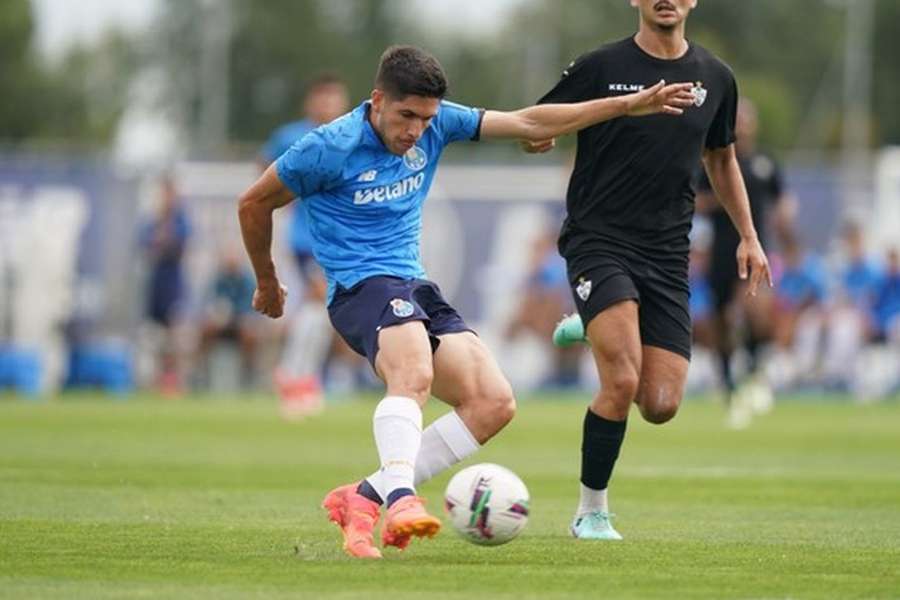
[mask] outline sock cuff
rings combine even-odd
[[[378,420],[384,418],[401,418],[410,422],[420,431],[422,430],[422,412],[421,408],[416,401],[408,397],[396,396],[388,396],[379,402],[374,413],[373,420]]]
[[[462,460],[475,453],[480,447],[480,445],[455,410],[453,410],[434,421],[432,425],[437,433],[458,460]]]
[[[597,494],[604,493],[608,490],[608,485],[600,489],[594,488],[589,485],[584,481],[584,477],[579,478],[580,488],[580,492],[583,499],[585,495],[592,494]]]
[[[614,421],[606,419],[596,414],[592,410],[587,409],[585,419],[585,429],[602,434],[609,435],[624,435],[627,425],[627,419],[620,421]]]

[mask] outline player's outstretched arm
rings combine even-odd
[[[249,256],[256,276],[257,286],[253,300],[253,308],[266,316],[276,318],[282,316],[286,291],[279,283],[271,253],[273,222],[272,215],[275,209],[285,206],[293,200],[294,194],[279,180],[274,164],[269,166],[255,183],[242,194],[239,200],[238,216],[244,245]]]
[[[607,120],[623,116],[640,116],[660,113],[674,115],[681,115],[684,108],[691,105],[694,96],[690,93],[691,83],[666,84],[663,80],[655,85],[636,93],[616,97],[604,98],[573,104],[548,104],[533,106],[510,112],[487,111],[482,122],[481,138],[511,138],[545,143],[552,138],[574,132]]]
[[[737,252],[738,272],[740,279],[750,278],[748,295],[755,295],[760,284],[765,280],[771,288],[773,283],[767,258],[762,248],[752,220],[749,200],[743,178],[736,157],[734,143],[722,148],[706,149],[703,155],[703,163],[716,197],[725,209],[741,237]]]

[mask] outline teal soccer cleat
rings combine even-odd
[[[612,514],[602,511],[597,511],[585,514],[576,517],[571,525],[570,530],[573,536],[578,539],[595,540],[621,540],[624,538],[612,527],[610,519]]]
[[[553,344],[559,347],[563,348],[571,346],[577,343],[586,343],[587,341],[583,324],[579,314],[575,314],[564,316],[557,324],[553,333]]]

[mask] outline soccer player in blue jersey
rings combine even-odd
[[[302,298],[290,325],[281,358],[275,372],[276,387],[281,400],[283,413],[289,417],[297,417],[316,412],[322,409],[322,388],[319,378],[334,336],[325,305],[326,295],[326,280],[313,255],[313,242],[309,229],[305,203],[294,204],[289,224],[288,241],[303,284]],[[296,142],[315,128],[328,123],[347,112],[349,105],[348,92],[345,82],[335,74],[324,72],[316,76],[307,84],[303,99],[303,118],[280,126],[271,135],[259,153],[262,172]]]
[[[242,196],[238,207],[242,234],[258,280],[253,308],[274,319],[282,314],[285,296],[271,257],[272,212],[299,197],[306,205],[315,256],[328,278],[328,306],[332,324],[353,349],[366,357],[386,386],[386,396],[375,408],[373,429],[381,467],[364,480],[334,489],[322,502],[332,520],[342,528],[345,550],[355,557],[380,558],[372,533],[383,503],[387,508],[382,543],[404,549],[413,536],[434,536],[441,522],[426,511],[415,487],[469,456],[507,424],[516,410],[512,390],[488,350],[426,276],[420,262],[421,211],[443,148],[452,142],[487,138],[545,140],[623,115],[678,114],[691,103],[690,84],[655,85],[634,94],[574,104],[537,106],[509,112],[479,110],[444,101],[448,81],[435,57],[413,46],[388,47],[381,59],[371,97],[345,116],[310,133],[291,147]],[[455,409],[422,430],[422,407],[431,393]]]

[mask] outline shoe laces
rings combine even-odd
[[[581,518],[587,519],[603,527],[611,527],[611,519],[616,514],[598,510],[586,514]]]

